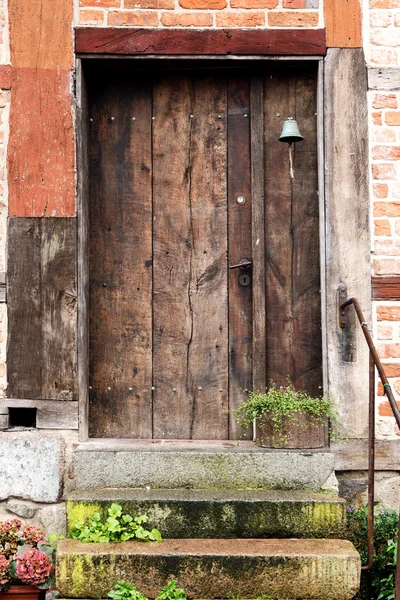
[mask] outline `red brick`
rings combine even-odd
[[[389,416],[393,416],[393,413],[391,409],[390,405],[388,401],[384,401],[386,402],[381,402],[378,407],[378,411],[380,416],[388,417]],[[400,404],[398,401],[397,405],[400,409]]]
[[[373,263],[374,267],[374,271],[376,275],[400,275],[400,259],[387,258],[389,259],[374,259]]]
[[[294,27],[299,28],[316,27],[318,24],[319,16],[317,12],[291,12],[272,12],[268,14],[268,25],[272,27],[282,27],[289,28]]]
[[[80,0],[80,6],[82,7],[99,8],[107,8],[120,7],[121,5],[121,0]]]
[[[374,141],[378,142],[389,143],[393,143],[397,141],[396,131],[395,128],[387,128],[377,127],[373,132],[373,137]]]
[[[372,106],[377,109],[392,108],[397,108],[398,104],[397,102],[397,98],[395,94],[375,94]]]
[[[379,356],[382,358],[400,358],[400,343],[381,343],[383,344],[378,344],[378,348],[377,348]]]
[[[377,321],[400,321],[400,306],[386,305],[382,305],[377,307]]]
[[[283,8],[294,9],[302,9],[306,8],[305,4],[305,0],[283,0]]]
[[[372,112],[371,117],[372,115],[373,124],[376,125],[382,125],[382,112]]]
[[[386,198],[388,195],[388,185],[386,184],[379,183],[375,183],[373,184],[373,188],[374,196],[377,198]]]
[[[385,239],[381,240],[381,239],[375,241],[375,255],[400,257],[400,239],[395,238],[393,239]]]
[[[177,13],[163,13],[161,20],[163,25],[169,27],[175,27],[179,26],[184,27],[209,27],[213,25],[213,18],[212,14],[208,13],[183,13],[185,14]]]
[[[391,164],[382,163],[378,164],[372,164],[372,174],[374,179],[381,180],[379,179],[388,180],[394,180],[397,178],[397,174],[396,170],[395,165]]]
[[[124,26],[153,27],[157,27],[158,23],[158,13],[156,12],[123,11],[111,11],[108,15],[108,25],[115,26]]]
[[[104,11],[98,10],[80,10],[79,15],[79,19],[80,23],[90,24],[91,23],[95,24],[102,23],[103,23],[104,15]]]
[[[216,15],[216,23],[217,27],[250,27],[265,26],[265,18],[264,13],[255,12],[253,13],[222,13]]]
[[[370,9],[381,9],[400,8],[400,0],[370,0]]]
[[[387,125],[394,126],[400,126],[400,111],[387,111],[385,115],[385,122]]]
[[[388,364],[383,364],[386,375],[388,378],[393,377],[400,377],[400,363],[386,363]]]
[[[387,216],[388,217],[400,217],[400,202],[374,202],[374,216],[377,217]]]
[[[400,146],[383,146],[379,145],[372,147],[372,158],[376,160],[400,160]]]
[[[180,6],[184,8],[193,9],[218,10],[226,8],[227,4],[226,0],[179,0]]]
[[[379,396],[383,396],[385,395],[383,385],[381,381],[378,381],[377,391],[377,395]]]
[[[140,9],[158,9],[162,10],[169,9],[175,9],[175,0],[125,0],[124,4],[125,8]]]
[[[275,8],[278,4],[278,0],[231,0],[230,4],[231,8],[258,9],[266,8],[271,9]]]
[[[379,220],[375,220],[374,223],[374,235],[377,236],[389,236],[391,235],[391,231],[390,222],[386,219],[383,219]]]

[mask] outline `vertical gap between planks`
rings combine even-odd
[[[323,390],[325,395],[329,393],[328,366],[327,316],[326,263],[326,217],[324,168],[325,164],[324,147],[324,60],[320,59],[318,63],[317,82],[317,150],[318,172],[319,215],[320,258],[320,279],[321,301],[321,320],[322,354]]]
[[[150,132],[151,138],[150,142],[151,160],[151,225],[150,223],[151,231],[151,249],[152,253],[151,260],[152,258],[151,297],[151,363],[151,439],[154,439],[154,358],[154,192],[153,194],[154,188],[153,155],[153,125],[154,95],[154,76],[151,77],[151,116],[150,114],[151,121]]]
[[[265,317],[266,313],[265,290],[265,247],[264,194],[264,117],[263,111],[264,99],[264,91],[263,78],[259,76],[252,76],[250,82],[250,95],[251,175],[252,219],[252,252],[253,270],[252,274],[253,308],[253,390],[265,391],[266,381],[266,336]]]
[[[88,297],[88,201],[88,113],[87,94],[83,70],[82,61],[77,58],[76,65],[76,100],[77,104],[76,119],[77,184],[77,229],[78,257],[77,274],[78,296],[78,312],[77,319],[78,333],[77,356],[79,415],[79,438],[81,442],[87,441],[89,434],[89,391],[88,387],[89,355]]]

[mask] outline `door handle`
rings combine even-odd
[[[241,259],[239,263],[238,264],[229,266],[229,269],[234,269],[239,268],[242,270],[247,270],[252,264],[252,262],[247,259]]]

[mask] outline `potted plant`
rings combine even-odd
[[[333,404],[329,398],[313,397],[303,391],[297,391],[289,384],[288,386],[279,388],[272,386],[264,393],[252,391],[243,405],[234,411],[237,422],[243,427],[247,428],[255,422],[255,442],[260,446],[269,448],[306,449],[323,447],[327,445],[328,437],[328,426],[338,425],[338,417]]]
[[[54,548],[45,542],[44,532],[32,525],[23,525],[19,519],[8,520],[0,523],[0,600],[38,600],[44,598],[45,590],[50,588],[54,582]]]

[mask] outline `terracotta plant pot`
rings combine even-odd
[[[327,423],[322,423],[316,424],[312,417],[308,414],[298,412],[294,418],[284,418],[278,432],[274,429],[272,420],[268,415],[256,420],[256,444],[262,447],[270,448],[303,449],[308,449],[321,448],[327,446]]]
[[[17,584],[15,585],[11,585],[8,591],[0,591],[0,600],[45,600],[45,590],[41,590],[34,586],[30,585]]]

